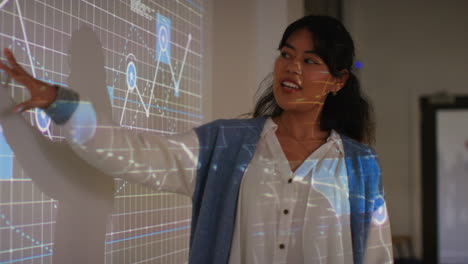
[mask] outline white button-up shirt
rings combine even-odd
[[[292,263],[296,264],[305,263],[353,263],[353,255],[350,222],[350,208],[348,196],[348,180],[341,137],[333,130],[326,143],[315,151],[293,172],[275,134],[277,126],[272,120],[267,119],[253,158],[247,169],[242,181],[238,204],[236,223],[229,264]],[[370,239],[367,248],[374,247],[365,258],[367,263],[392,263],[390,232],[387,221],[386,225],[370,225],[369,236],[379,235],[382,239],[376,243]]]

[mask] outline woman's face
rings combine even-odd
[[[275,62],[274,75],[273,91],[277,104],[285,111],[301,111],[299,112],[313,111],[322,106],[328,93],[339,90],[343,85],[342,79],[336,78],[330,74],[327,66],[315,51],[313,34],[306,29],[302,29],[292,33],[280,51],[280,55]]]

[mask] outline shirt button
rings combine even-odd
[[[285,245],[284,244],[280,244],[279,247],[280,249],[284,249],[285,247]]]
[[[285,215],[286,215],[290,212],[286,209],[283,211]]]
[[[289,180],[288,178],[288,183],[292,183],[293,179],[291,177]]]

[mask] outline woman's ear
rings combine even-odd
[[[347,69],[344,69],[340,71],[340,76],[336,77],[334,77],[334,87],[331,88],[334,93],[338,92],[340,90],[344,87],[346,83],[349,78],[350,73],[349,72]]]

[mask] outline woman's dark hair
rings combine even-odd
[[[327,65],[332,76],[337,77],[341,76],[341,70],[348,70],[349,77],[344,87],[334,95],[328,94],[323,107],[320,119],[320,128],[325,131],[333,129],[342,134],[363,143],[370,144],[374,143],[374,136],[375,124],[373,118],[373,113],[372,106],[361,92],[360,85],[357,78],[352,72],[353,63],[355,52],[353,41],[350,35],[341,22],[331,17],[325,16],[309,15],[298,20],[289,25],[285,31],[279,45],[279,50],[283,47],[290,36],[295,32],[302,29],[306,29],[313,34],[314,40],[314,49]],[[260,87],[268,86],[259,97],[254,108],[253,117],[268,116],[274,117],[280,115],[283,111],[277,103],[273,94],[272,79],[270,75],[262,83]]]

